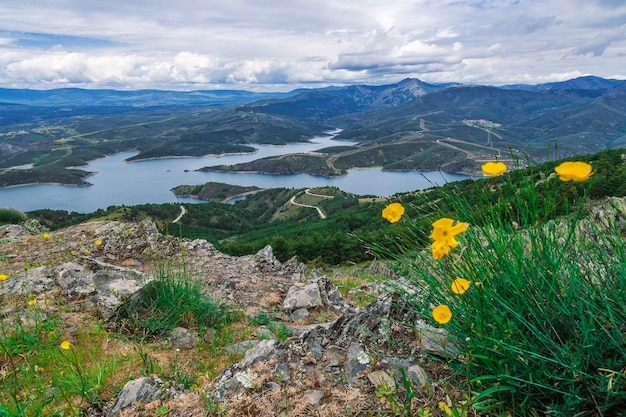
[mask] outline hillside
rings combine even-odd
[[[114,207],[89,214],[69,213],[65,211],[39,210],[27,214],[48,227],[54,228],[63,227],[92,219],[138,220],[149,217],[156,221],[162,231],[178,236],[207,239],[219,249],[232,255],[253,254],[267,245],[272,245],[276,257],[283,262],[296,255],[300,261],[330,265],[371,260],[372,256],[363,242],[391,243],[404,232],[400,227],[390,231],[379,214],[388,201],[349,194],[335,188],[324,187],[309,190],[309,194],[315,194],[333,198],[316,197],[309,195],[303,190],[278,188],[259,191],[234,204],[225,204],[213,202],[202,204],[186,204],[186,214],[175,224],[170,223],[180,215],[179,204],[146,205],[127,207]],[[483,195],[491,183],[487,178],[451,183],[419,192],[398,194],[391,198],[425,213],[434,201],[441,211],[454,217],[455,196],[461,195],[471,202]],[[589,194],[595,199],[609,196],[626,197],[626,161],[624,148],[577,158],[591,163],[596,171]],[[561,161],[554,161],[522,169],[523,161],[518,161],[519,169],[503,176],[520,187],[530,178],[545,176]],[[432,218],[426,215],[415,221],[419,230],[428,230]],[[294,205],[293,202],[318,207],[327,217],[322,219],[316,209]],[[416,241],[426,242],[428,237],[423,233],[415,236]],[[571,198],[582,195],[582,188],[578,185]],[[477,215],[490,207],[475,207],[474,211]]]
[[[4,362],[0,383],[0,415],[27,417],[75,414],[103,417],[283,415],[289,417],[317,414],[326,417],[364,413],[447,416],[456,414],[475,417],[493,415],[494,410],[512,416],[548,411],[558,417],[568,417],[576,412],[619,415],[626,401],[626,384],[617,378],[610,387],[601,382],[623,363],[624,327],[626,200],[610,195],[626,195],[626,149],[586,156],[594,172],[576,183],[556,179],[553,162],[481,180],[469,180],[426,191],[395,196],[408,211],[391,224],[380,216],[384,203],[368,198],[360,200],[329,187],[312,190],[267,189],[231,206],[217,203],[190,205],[204,211],[202,215],[184,214],[182,222],[210,221],[215,227],[240,229],[254,217],[294,233],[294,240],[317,250],[315,235],[340,220],[354,229],[341,240],[327,236],[328,253],[321,252],[307,266],[294,257],[281,262],[273,253],[290,251],[290,242],[267,227],[235,238],[250,242],[254,232],[277,240],[248,256],[229,256],[204,239],[182,237],[184,229],[168,223],[163,234],[149,215],[174,216],[175,206],[115,207],[88,221],[51,231],[37,221],[33,212],[25,222],[18,213],[0,210],[0,237],[0,349]],[[444,215],[464,221],[451,228],[455,251],[443,260],[435,258],[433,221]],[[334,253],[349,256],[351,267],[317,268]],[[359,247],[375,261],[357,264],[346,243]],[[361,235],[360,222],[378,230],[378,235]],[[292,222],[296,210],[309,213]],[[329,216],[323,219],[314,208],[323,209]],[[541,366],[528,366],[530,357]]]

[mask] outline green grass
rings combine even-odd
[[[201,330],[209,328],[220,328],[238,319],[240,314],[224,304],[218,303],[202,293],[201,283],[184,274],[164,270],[160,270],[156,279],[145,286],[137,297],[130,302],[124,304],[118,311],[118,322],[122,331],[132,334],[140,338],[165,336],[172,328],[183,327]]]
[[[184,271],[179,273],[160,269],[156,280],[147,285],[140,298],[130,302],[119,318],[124,320],[125,328],[130,335],[111,332],[91,313],[55,312],[60,305],[42,295],[36,301],[21,297],[0,296],[0,305],[10,305],[15,314],[9,312],[0,323],[0,417],[53,417],[86,415],[88,407],[101,407],[115,396],[128,380],[156,373],[166,380],[175,382],[190,390],[206,378],[214,378],[225,368],[240,360],[242,355],[227,354],[223,347],[251,337],[253,329],[237,319],[243,318],[239,312],[216,302],[201,293],[200,284]],[[215,329],[214,336],[210,342],[200,343],[193,349],[172,349],[170,345],[161,343],[172,327],[184,326],[201,332],[209,327]],[[80,314],[80,328],[71,332],[66,327],[65,314],[73,315]],[[279,335],[287,330],[276,328]]]
[[[551,415],[556,416],[619,415],[626,407],[626,372],[623,367],[626,354],[626,264],[626,246],[622,222],[626,211],[619,199],[606,200],[600,210],[587,204],[594,178],[581,187],[561,182],[545,168],[534,170],[537,175],[513,182],[514,174],[483,181],[486,186],[478,195],[455,195],[455,219],[469,223],[469,230],[456,236],[461,244],[438,262],[432,258],[429,246],[416,245],[408,233],[396,248],[377,248],[381,253],[393,258],[400,273],[408,278],[418,295],[399,289],[416,313],[445,330],[447,336],[460,353],[444,360],[468,385],[465,390],[474,410],[482,413],[507,412],[517,416]],[[438,320],[430,314],[436,306],[447,306],[453,315],[450,321]],[[409,207],[403,221],[410,231],[419,225],[412,219],[424,215]],[[451,285],[459,277],[471,282],[466,292],[457,295]],[[600,213],[618,213],[599,220]],[[606,178],[607,172],[596,174]]]
[[[17,224],[21,223],[26,219],[26,215],[14,209],[10,208],[0,208],[0,225],[9,224]]]

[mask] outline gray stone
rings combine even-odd
[[[19,225],[11,224],[7,224],[9,225],[4,225],[0,226],[0,237],[3,241],[10,242],[10,241],[17,242],[21,240],[21,236],[29,235],[30,234],[27,229]]]
[[[131,297],[138,293],[144,286],[148,282],[141,274],[132,270],[125,270],[120,268],[119,270],[100,270],[93,275],[93,282],[96,290],[95,301],[98,311],[105,320],[111,319],[122,304],[131,300]]]
[[[324,304],[343,314],[353,314],[357,312],[356,308],[345,299],[339,290],[330,280],[326,275],[315,279],[312,282],[317,284],[320,291],[322,302]]]
[[[380,360],[383,367],[393,375],[394,375],[397,383],[402,384],[402,370],[404,370],[406,378],[418,386],[429,379],[427,374],[423,368],[409,360],[395,357],[385,357]]]
[[[107,414],[107,417],[117,417],[122,410],[136,403],[146,404],[164,398],[165,394],[165,390],[163,388],[163,381],[154,375],[152,376],[139,378],[128,382],[126,384],[118,395],[115,403],[111,409]]]
[[[309,337],[306,341],[306,343],[310,350],[314,358],[319,359],[323,356],[323,352],[321,344],[321,341],[319,337]]]
[[[276,379],[282,382],[285,382],[290,380],[290,371],[288,366],[284,363],[277,363],[275,366]]]
[[[93,282],[93,274],[82,265],[74,262],[69,262],[61,265],[54,270],[57,283],[63,290],[62,294],[71,297],[79,297],[81,298],[90,296],[96,293],[95,286]]]
[[[273,253],[273,249],[269,244],[255,254],[254,257],[255,260],[259,269],[266,270],[276,270],[281,268],[281,264],[276,258]]]
[[[199,337],[197,333],[191,330],[182,327],[178,327],[171,330],[169,338],[171,344],[173,348],[189,349],[195,347],[199,341]]]
[[[324,395],[324,392],[320,390],[306,390],[304,393],[304,398],[306,402],[310,405],[315,406],[319,405]]]
[[[303,322],[309,320],[311,316],[310,312],[305,308],[299,308],[291,313],[289,320],[293,322]]]
[[[316,282],[307,285],[301,286],[294,285],[289,289],[286,297],[283,303],[283,309],[290,311],[302,308],[315,308],[323,305],[323,304],[319,287]]]
[[[444,330],[427,325],[423,323],[418,324],[416,330],[419,339],[418,343],[421,350],[428,353],[443,357],[448,357],[457,355],[459,351],[458,347],[454,345],[452,341],[446,337]]]
[[[3,285],[0,285],[0,295],[5,294],[23,295],[28,294],[34,294],[46,292],[54,287],[56,283],[53,277],[53,272],[51,268],[43,267],[39,267],[37,268],[29,269],[21,273],[16,276],[3,281]]]
[[[270,340],[265,340],[261,341],[254,347],[246,352],[244,359],[239,363],[240,368],[243,369],[252,365],[258,362],[268,360],[272,356],[276,355],[278,352],[277,346],[278,342],[275,338]]]
[[[351,343],[348,349],[346,360],[346,370],[348,381],[353,384],[359,386],[363,385],[362,377],[365,376],[365,371],[371,360],[369,356],[365,351],[362,345],[358,343]]]
[[[225,352],[238,355],[245,354],[249,350],[257,346],[260,342],[257,340],[247,340],[240,342],[224,347]]]

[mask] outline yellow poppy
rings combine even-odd
[[[432,247],[431,245],[433,257],[435,260],[439,260],[448,255],[451,249],[450,246],[446,245],[445,243],[436,241],[437,242],[433,242]]]
[[[71,343],[68,341],[63,341],[60,345],[61,348],[65,350],[69,350],[71,347]]]
[[[44,239],[49,239],[50,237],[51,236],[47,233],[45,233],[42,235]]]
[[[451,288],[454,293],[458,294],[462,294],[467,291],[471,284],[467,279],[461,278],[456,278],[452,283]]]
[[[500,162],[488,162],[484,164],[483,164],[481,168],[482,168],[482,172],[486,175],[492,176],[494,177],[502,174],[506,172],[507,171],[507,167],[504,163]]]
[[[441,324],[445,324],[449,322],[450,321],[452,317],[452,313],[448,306],[446,305],[440,305],[433,309],[432,314],[432,315],[435,320],[436,321]]]
[[[102,240],[98,239],[95,241],[95,245],[98,246],[102,245],[103,241],[102,243]]]
[[[31,306],[35,305],[37,302],[37,300],[35,299],[30,300],[28,301],[28,305]]]
[[[449,218],[442,218],[433,223],[433,231],[430,236],[430,238],[453,248],[457,248],[458,243],[454,237],[458,234],[467,231],[469,224],[461,222],[453,226],[454,220]]]
[[[582,182],[587,180],[593,175],[592,166],[584,162],[563,162],[558,166],[554,169],[558,176],[560,180],[566,182],[570,181],[577,182]]]
[[[399,221],[405,212],[405,208],[399,203],[391,203],[383,209],[382,213],[382,217],[389,221],[390,223],[394,223]]]
[[[0,274],[0,281],[4,281],[4,280],[8,279],[8,276],[4,274]]]

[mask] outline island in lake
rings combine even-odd
[[[209,182],[199,185],[182,185],[172,188],[171,191],[178,197],[190,197],[208,201],[225,201],[238,196],[259,191],[263,189],[255,186],[243,186],[214,182]]]

